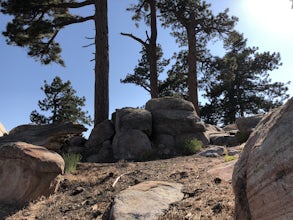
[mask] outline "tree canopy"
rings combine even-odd
[[[224,46],[227,52],[223,57],[215,57],[210,72],[205,76],[206,82],[205,93],[208,103],[202,107],[201,114],[205,121],[214,124],[222,124],[226,125],[235,122],[236,117],[241,117],[253,114],[263,113],[267,112],[273,108],[280,106],[288,96],[286,93],[288,91],[287,84],[279,82],[273,82],[269,77],[269,72],[277,68],[281,65],[279,53],[273,53],[267,52],[259,53],[257,47],[246,47],[247,41],[243,36],[237,32],[232,32],[224,42]]]
[[[40,88],[45,94],[46,98],[40,101],[38,101],[38,105],[41,111],[50,111],[51,115],[47,116],[39,113],[35,110],[31,112],[30,119],[31,121],[37,124],[47,124],[59,122],[73,122],[90,125],[92,124],[92,120],[90,116],[87,116],[88,112],[82,110],[82,107],[85,106],[86,97],[79,97],[75,95],[76,91],[72,88],[70,80],[63,83],[60,77],[55,77],[50,85],[44,80],[44,86]]]

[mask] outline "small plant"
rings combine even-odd
[[[198,153],[201,149],[203,145],[203,143],[199,140],[194,138],[192,139],[188,139],[185,141],[185,145],[183,146],[183,150],[185,154],[193,154]]]
[[[226,147],[224,151],[225,157],[224,155],[225,162],[228,162],[236,159],[235,156],[230,156]]]
[[[81,160],[82,156],[80,154],[72,153],[67,153],[62,155],[65,162],[65,172],[68,173],[69,173],[76,170],[77,163]]]

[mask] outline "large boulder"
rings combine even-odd
[[[123,131],[116,134],[113,140],[112,146],[113,150],[114,158],[118,160],[122,159],[129,160],[141,160],[148,156],[152,150],[151,143],[147,135],[141,131],[139,130],[132,129],[132,130]]]
[[[43,147],[20,142],[12,142],[8,143],[0,144],[0,186],[0,203],[17,204],[21,205],[34,200],[42,196],[47,196],[55,192],[58,185],[56,177],[64,172],[64,161],[60,155],[54,152],[52,152]]]
[[[116,116],[115,129],[117,133],[133,129],[139,130],[143,132],[149,136],[152,134],[152,116],[150,112],[144,109],[130,108],[123,108],[121,109],[117,109],[116,112]]]
[[[0,137],[1,137],[8,134],[7,130],[5,128],[1,122],[0,123]]]
[[[246,219],[264,219],[268,220],[279,219],[293,219],[293,192],[293,137],[292,133],[293,121],[293,97],[285,105],[269,113],[263,118],[250,136],[244,148],[241,156],[235,166],[232,180],[235,197],[235,219],[239,220]]]
[[[100,149],[103,142],[107,141],[108,140],[112,140],[113,137],[115,133],[114,127],[111,121],[110,120],[106,120],[101,123],[95,126],[91,132],[91,133],[88,140],[85,145],[86,147],[91,148],[96,148]]]
[[[235,122],[237,127],[242,134],[250,134],[263,117],[262,113],[257,115],[252,116],[248,117],[245,117],[237,118]]]
[[[10,131],[9,134],[0,138],[0,143],[11,142],[15,142],[19,141],[29,143],[35,145],[46,147],[47,149],[54,150],[59,150],[63,146],[64,142],[68,137],[72,136],[81,135],[87,129],[82,125],[69,122],[67,123],[57,123],[45,125],[30,125],[32,124],[18,126]]]
[[[147,181],[131,187],[121,192],[115,197],[113,205],[111,209],[110,220],[146,220],[144,219],[152,220],[156,220],[168,210],[170,204],[179,201],[183,199],[184,195],[181,191],[183,186],[181,185],[183,184],[165,182],[161,181]]]
[[[182,145],[186,140],[181,141],[183,137],[190,136],[195,137],[202,141],[205,145],[209,142],[206,136],[202,134],[205,130],[204,124],[200,122],[200,119],[197,114],[192,103],[188,101],[179,98],[169,97],[165,97],[161,98],[157,98],[149,100],[146,104],[146,109],[151,112],[153,120],[153,139],[157,146],[168,143],[173,138],[169,138],[172,136],[175,141],[175,147],[182,147]],[[167,142],[165,138],[163,140],[162,137],[166,137],[166,135],[169,137]]]

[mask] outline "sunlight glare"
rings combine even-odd
[[[292,26],[293,22],[293,16],[292,1],[288,0],[244,0],[244,7],[245,11],[251,20],[252,24],[264,31],[272,34],[293,35],[293,30]]]

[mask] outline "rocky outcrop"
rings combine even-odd
[[[110,220],[142,220],[146,219],[151,220],[155,220],[167,210],[168,210],[170,204],[183,199],[184,195],[181,191],[183,186],[181,184],[158,181],[147,181],[131,187],[121,192],[115,197],[113,205],[111,209]]]
[[[128,160],[142,160],[150,154],[152,149],[151,142],[147,135],[141,131],[139,130],[132,129],[132,130],[123,131],[116,134],[113,140],[113,145],[112,143],[114,158],[117,160],[123,159]]]
[[[1,122],[0,123],[0,137],[1,137],[8,134],[7,130],[5,128]]]
[[[233,187],[235,195],[235,219],[239,220],[246,219],[264,219],[268,220],[279,219],[293,219],[293,196],[292,192],[293,186],[293,137],[292,133],[293,121],[293,97],[285,105],[267,114],[258,124],[254,131],[250,136],[244,148],[241,156],[235,166],[233,176]]]
[[[58,185],[56,177],[64,172],[64,161],[60,155],[54,152],[52,152],[43,147],[20,142],[12,142],[8,143],[0,144],[0,186],[0,202],[3,203],[22,205],[26,203],[34,200],[42,196],[47,196],[55,192]]]
[[[192,103],[182,99],[171,97],[162,97],[164,98],[150,99],[146,104],[146,110],[150,111],[152,115],[153,121],[153,134],[154,142],[157,146],[161,146],[170,143],[172,147],[179,148],[183,147],[184,143],[187,139],[181,140],[185,137],[194,138],[201,140],[205,145],[209,142],[207,138],[203,133],[205,130],[204,124],[200,122],[200,119],[197,114]]]
[[[87,130],[83,125],[76,124],[72,123],[54,123],[56,124],[40,125],[22,125],[15,128],[10,131],[8,135],[0,138],[0,143],[22,141],[20,142],[25,142],[31,144],[45,147],[51,150],[59,150],[63,146],[64,142],[68,137],[73,136],[80,135]]]

